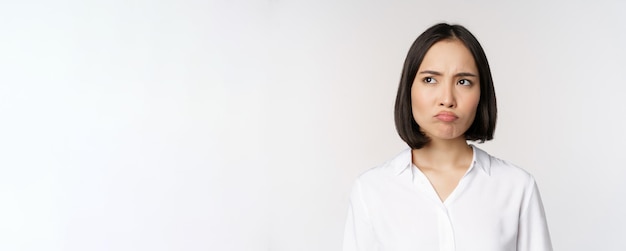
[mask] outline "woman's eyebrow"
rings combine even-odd
[[[454,75],[457,77],[477,77],[477,75],[472,73],[466,72],[461,72]]]
[[[467,72],[461,72],[456,74],[455,73],[455,77],[477,77],[477,75],[473,73]],[[418,73],[419,74],[428,74],[438,76],[442,76],[443,74],[439,72],[430,70],[425,70]]]
[[[442,75],[442,73],[435,71],[429,70],[425,70],[418,73],[421,74],[428,74],[440,76]]]

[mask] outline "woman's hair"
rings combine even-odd
[[[419,149],[429,142],[429,138],[420,131],[420,127],[416,122],[413,116],[411,97],[411,88],[420,65],[425,55],[432,45],[440,41],[448,39],[455,39],[461,41],[472,54],[478,69],[480,81],[480,99],[477,108],[475,118],[472,124],[464,134],[466,140],[478,141],[482,142],[493,139],[497,116],[496,97],[489,65],[485,54],[480,44],[477,40],[467,29],[460,25],[452,25],[441,23],[431,27],[421,34],[414,42],[408,52],[404,65],[396,98],[394,115],[396,128],[401,138],[413,149]]]

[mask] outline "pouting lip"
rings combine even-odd
[[[458,118],[458,117],[455,113],[446,111],[442,111],[438,113],[433,117],[435,117],[442,116]]]

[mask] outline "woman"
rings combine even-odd
[[[399,136],[411,147],[386,163],[362,174],[356,181],[352,191],[344,239],[344,251],[362,250],[451,250],[499,251],[510,250],[535,251],[552,250],[551,243],[541,198],[534,179],[529,173],[507,162],[494,157],[475,146],[467,144],[467,140],[484,142],[493,138],[497,114],[495,93],[488,63],[481,45],[469,31],[460,25],[437,24],[420,35],[410,48],[404,66],[395,104],[395,123]]]

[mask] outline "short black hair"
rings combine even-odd
[[[472,124],[464,134],[466,140],[478,141],[482,142],[493,139],[497,116],[496,97],[489,65],[486,56],[482,47],[474,35],[461,25],[452,25],[444,23],[439,23],[429,28],[420,35],[414,42],[410,48],[407,55],[402,73],[396,98],[394,115],[396,128],[399,135],[412,149],[417,149],[421,148],[428,143],[430,139],[420,131],[420,128],[413,117],[411,97],[411,88],[418,70],[423,60],[425,55],[432,45],[443,40],[453,39],[461,41],[468,49],[472,54],[479,72],[480,86],[480,98],[476,113],[475,118]]]

